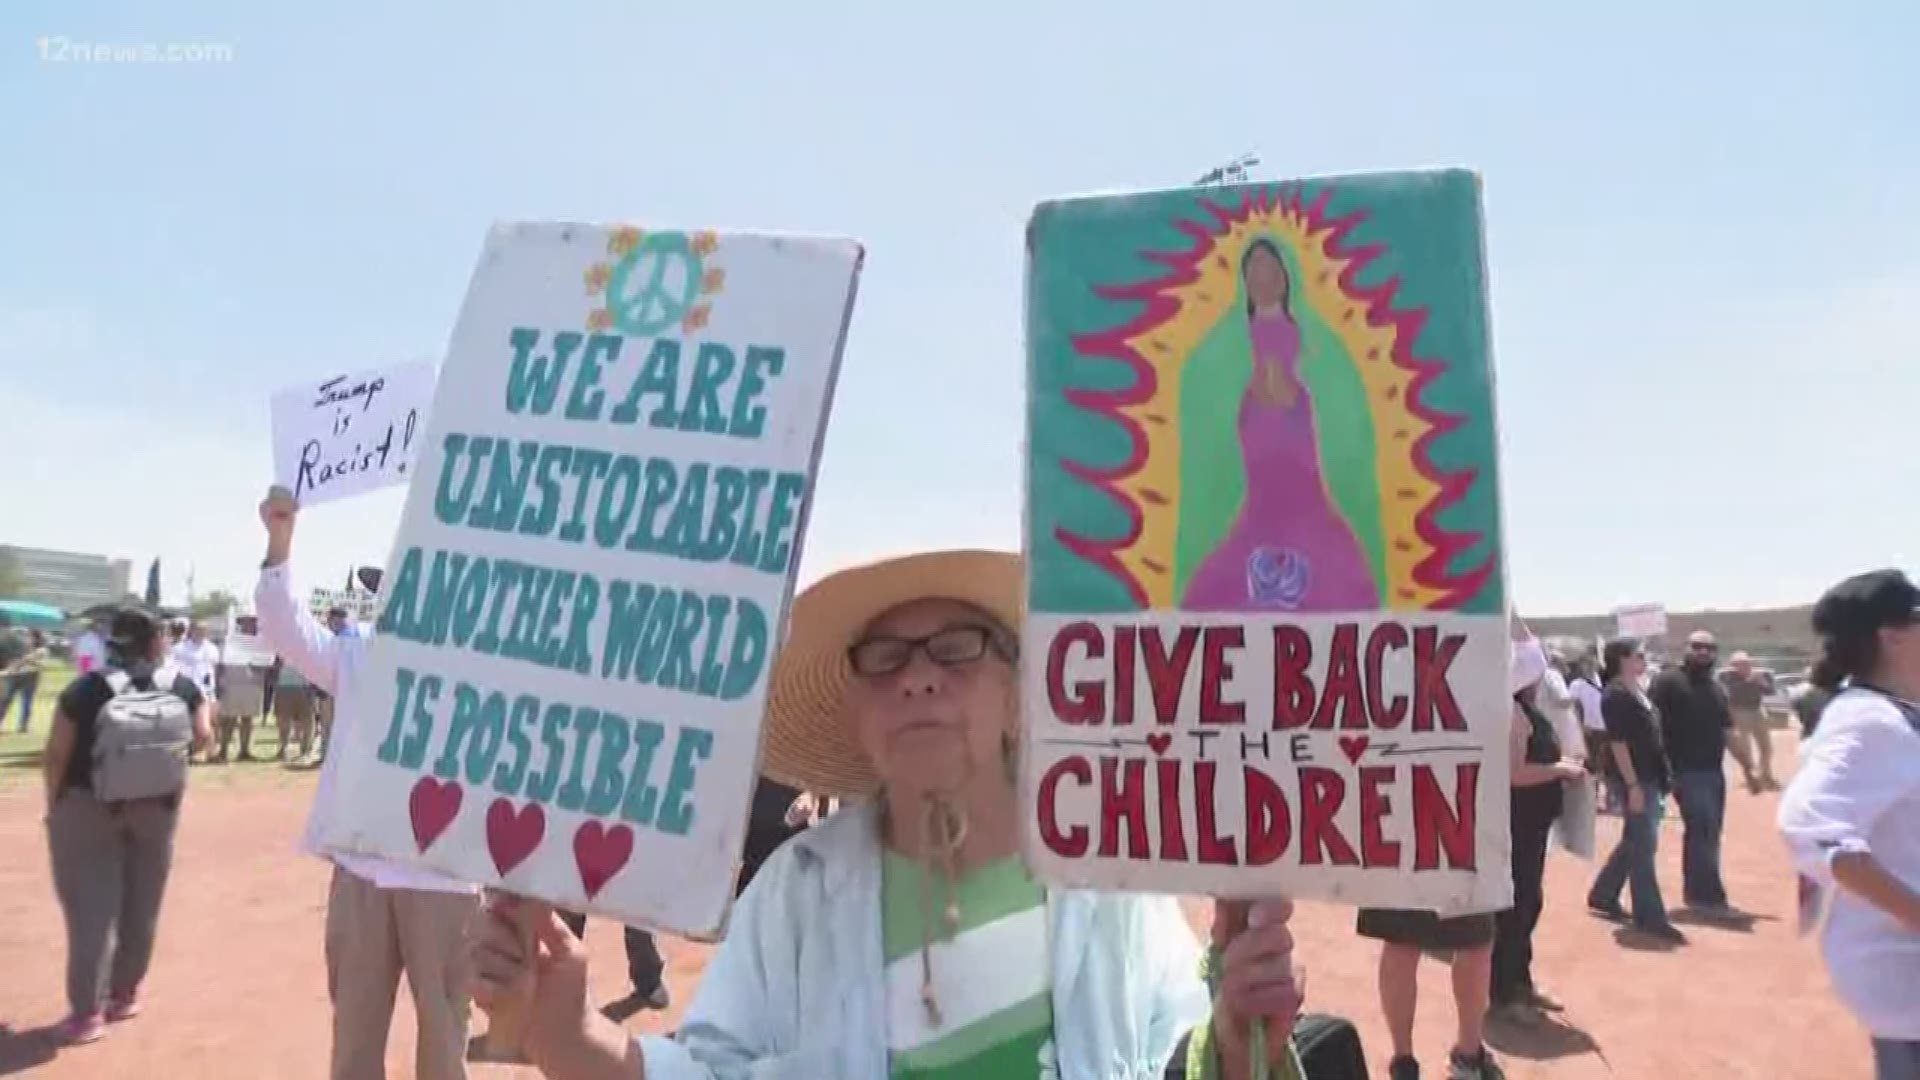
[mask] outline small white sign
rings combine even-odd
[[[222,663],[231,666],[258,667],[269,667],[275,662],[275,653],[260,636],[234,631],[227,636],[222,652]]]
[[[290,491],[301,505],[312,505],[406,482],[410,478],[436,378],[434,367],[424,363],[411,363],[385,368],[331,374],[278,391],[271,402],[276,483]]]
[[[1615,610],[1617,634],[1621,637],[1646,638],[1662,636],[1667,632],[1668,626],[1667,612],[1663,605],[1655,603],[1624,606]]]

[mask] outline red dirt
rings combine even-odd
[[[291,785],[205,785],[189,797],[144,1015],[92,1046],[56,1052],[41,1032],[62,1013],[63,935],[49,880],[38,791],[26,787],[0,794],[0,1074],[100,1078],[170,1075],[215,1080],[324,1078],[329,1039],[321,940],[327,867],[295,851],[312,782]],[[1759,917],[1750,933],[1688,925],[1691,945],[1671,952],[1643,951],[1616,943],[1616,928],[1585,915],[1582,897],[1592,868],[1559,854],[1549,864],[1547,913],[1537,938],[1537,975],[1568,1003],[1571,1028],[1555,1033],[1493,1036],[1515,1079],[1588,1077],[1846,1080],[1869,1073],[1866,1036],[1834,1000],[1812,944],[1794,939],[1792,924],[1793,883],[1771,820],[1777,797],[1731,794],[1724,873],[1735,902]],[[1383,1075],[1387,1045],[1374,997],[1375,946],[1353,937],[1351,911],[1305,904],[1296,919],[1300,958],[1309,971],[1310,1007],[1354,1017],[1362,1027],[1376,1075]],[[1424,964],[1417,1041],[1430,1075],[1440,1072],[1451,1037],[1452,1011],[1443,965]],[[634,1022],[635,1030],[658,1030],[677,1020],[704,967],[704,947],[666,942],[675,1010]],[[622,994],[619,936],[610,925],[595,922],[589,930],[602,1000]],[[403,989],[389,1052],[391,1075],[411,1073],[412,1017]],[[1662,836],[1662,871],[1670,902],[1677,895],[1679,828],[1671,819]],[[475,1066],[474,1077],[531,1075],[509,1067]],[[1602,822],[1603,846],[1617,834],[1617,821]],[[1205,922],[1205,905],[1194,905],[1196,924]]]

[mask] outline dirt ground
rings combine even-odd
[[[199,782],[187,806],[144,1014],[93,1046],[57,1051],[43,1033],[62,1013],[63,934],[49,879],[38,789],[25,784],[0,787],[0,1073],[49,1078],[187,1076],[210,1080],[324,1077],[329,1038],[321,941],[327,867],[294,849],[313,781],[310,773],[262,783]],[[1731,795],[1724,870],[1734,902],[1755,916],[1746,930],[1687,925],[1692,944],[1669,952],[1650,949],[1584,912],[1583,895],[1592,867],[1559,854],[1549,866],[1547,911],[1537,938],[1537,976],[1568,1003],[1567,1026],[1541,1031],[1491,1033],[1515,1078],[1670,1077],[1854,1080],[1870,1074],[1866,1037],[1832,997],[1814,947],[1792,933],[1792,879],[1771,822],[1776,796]],[[1300,958],[1309,970],[1309,1008],[1350,1016],[1360,1024],[1377,1077],[1383,1075],[1388,1046],[1373,993],[1375,948],[1353,937],[1351,911],[1305,904],[1296,920]],[[1440,1074],[1453,1027],[1446,967],[1433,962],[1423,966],[1417,1048],[1431,1075]],[[661,1030],[674,1023],[699,982],[705,948],[666,942],[674,1009],[633,1021],[636,1031]],[[623,994],[618,929],[598,922],[589,929],[602,1000]],[[412,1075],[412,1017],[403,991],[388,1054],[392,1076]],[[1662,836],[1662,874],[1670,904],[1677,901],[1679,828],[1671,816]],[[529,1075],[511,1067],[482,1066],[475,1077]],[[1603,849],[1618,833],[1617,820],[1600,825]],[[1776,735],[1790,766],[1792,734]],[[1205,923],[1205,905],[1195,904],[1195,923]]]

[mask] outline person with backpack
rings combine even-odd
[[[1824,957],[1835,990],[1872,1036],[1877,1080],[1920,1080],[1920,637],[1920,589],[1897,569],[1857,575],[1833,587],[1816,603],[1811,618],[1822,649],[1809,680],[1832,697],[1779,806],[1778,823],[1794,857],[1805,898],[1802,926],[1820,927]]]
[[[68,947],[66,985],[70,1015],[56,1028],[61,1041],[72,1046],[100,1039],[106,1023],[129,1020],[139,1012],[138,990],[149,966],[191,754],[209,745],[213,734],[208,704],[197,685],[164,664],[169,642],[161,621],[142,610],[126,609],[112,619],[106,667],[82,676],[61,693],[44,759],[48,836],[54,882],[67,928]]]

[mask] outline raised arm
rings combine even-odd
[[[318,622],[293,595],[289,567],[292,539],[298,511],[297,505],[284,488],[275,487],[260,505],[260,516],[267,535],[267,547],[254,597],[260,635],[282,658],[322,691],[336,692],[340,654],[355,643],[338,638]]]

